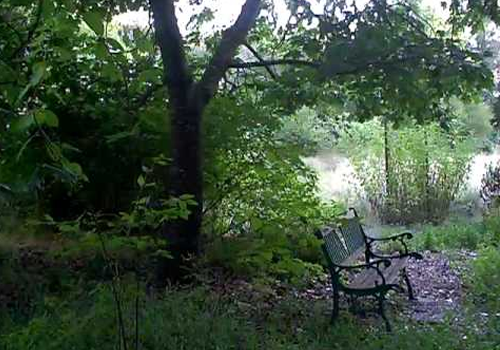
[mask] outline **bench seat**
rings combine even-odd
[[[398,259],[392,260],[390,266],[381,268],[380,271],[383,275],[385,280],[385,282],[375,269],[366,269],[356,275],[354,279],[346,285],[346,288],[351,289],[359,289],[363,290],[372,289],[376,288],[383,284],[397,284],[401,271],[406,268],[409,257],[403,257]]]
[[[350,296],[353,303],[357,297],[374,295],[378,301],[378,312],[385,321],[386,327],[390,331],[390,324],[384,312],[384,301],[387,293],[392,290],[397,291],[403,291],[399,278],[404,278],[409,299],[414,299],[413,292],[406,268],[409,259],[423,259],[419,253],[409,251],[406,241],[412,238],[412,233],[406,232],[389,237],[381,238],[369,237],[365,232],[355,209],[350,207],[348,215],[341,219],[338,225],[327,227],[317,232],[317,236],[322,240],[322,249],[326,259],[331,278],[333,298],[332,323],[337,319],[339,312],[339,297],[340,293]],[[403,251],[389,255],[380,255],[375,248],[375,243],[388,241],[398,241],[403,246]],[[360,256],[365,259],[359,264]],[[352,272],[356,272],[353,276]]]

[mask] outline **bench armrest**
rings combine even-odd
[[[386,259],[378,259],[380,260],[375,260],[368,263],[356,265],[339,265],[335,264],[335,268],[336,267],[343,270],[350,270],[368,268],[380,268],[381,263],[382,264],[386,267],[390,266],[391,264],[390,260]]]
[[[406,231],[392,236],[382,238],[378,238],[366,236],[367,240],[367,246],[370,256],[377,259],[397,259],[405,257],[410,257],[419,260],[423,259],[422,255],[416,252],[410,252],[407,244],[406,239],[413,239],[413,232]],[[384,255],[373,252],[372,248],[372,244],[376,242],[387,242],[389,241],[398,241],[403,245],[404,250],[401,254],[389,255]]]
[[[379,254],[375,253],[371,253],[371,257],[378,259],[389,259],[387,260],[395,259],[399,259],[405,257],[409,257],[418,260],[423,260],[423,257],[420,253],[416,252],[406,252],[401,254],[387,255]]]
[[[411,239],[413,238],[413,233],[409,231],[405,231],[398,234],[392,236],[380,238],[370,237],[371,236],[366,236],[368,241],[371,243],[371,242],[384,241],[394,241],[398,240]]]
[[[382,280],[382,284],[386,285],[386,281],[385,277],[380,268],[380,264],[387,268],[391,265],[391,261],[387,259],[378,259],[380,260],[375,260],[364,264],[354,265],[335,265],[335,266],[339,271],[342,270],[368,269],[374,269],[381,279]]]

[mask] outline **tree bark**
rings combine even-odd
[[[172,164],[169,184],[170,194],[176,196],[192,194],[198,205],[192,208],[188,219],[170,223],[164,229],[174,260],[160,263],[157,276],[163,281],[165,277],[176,278],[182,275],[183,260],[187,257],[198,255],[203,208],[203,181],[202,158],[203,149],[201,135],[202,119],[204,109],[216,93],[220,82],[236,54],[237,48],[245,42],[248,33],[254,24],[260,9],[261,0],[247,0],[242,8],[241,12],[235,23],[223,33],[221,40],[212,58],[199,82],[194,83],[186,61],[184,45],[175,14],[174,0],[151,0],[156,38],[161,50],[164,72],[164,82],[168,89],[170,106]]]

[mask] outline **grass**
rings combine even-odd
[[[500,336],[492,331],[479,333],[466,329],[457,330],[452,324],[421,325],[403,319],[395,323],[395,331],[390,334],[385,332],[382,326],[370,326],[346,315],[334,326],[330,326],[324,303],[308,303],[293,299],[287,299],[274,308],[266,317],[255,317],[239,309],[237,303],[222,299],[202,288],[190,290],[171,290],[158,297],[141,295],[139,333],[139,349],[345,349],[387,350],[394,349],[451,349],[495,349],[495,344],[499,344]],[[46,299],[34,318],[23,324],[11,324],[5,328],[0,338],[2,350],[44,349],[105,350],[118,348],[118,341],[115,309],[112,294],[107,287],[100,285],[86,295],[81,293],[77,299],[67,301]],[[131,283],[124,287],[123,304],[129,349],[134,349],[135,319],[134,311],[135,289]],[[492,323],[491,327],[499,326]]]
[[[458,325],[452,318],[441,324],[421,324],[393,313],[391,317],[394,329],[393,333],[386,333],[379,319],[360,320],[345,313],[334,327],[329,324],[329,301],[307,301],[286,295],[276,304],[261,299],[257,302],[245,302],[245,296],[217,293],[207,287],[194,287],[152,292],[144,286],[138,288],[132,277],[122,279],[119,285],[127,350],[144,349],[302,349],[321,350],[326,349],[393,350],[400,349],[433,350],[469,349],[500,350],[500,317],[494,317],[495,313],[500,312],[498,281],[500,274],[500,251],[494,245],[500,223],[499,217],[489,216],[481,223],[454,222],[443,226],[423,226],[423,233],[416,236],[413,248],[434,250],[447,249],[474,249],[488,245],[471,264],[466,281],[471,296],[465,312],[467,319]],[[61,266],[40,267],[35,272],[39,278],[35,278],[22,268],[8,248],[0,254],[0,281],[31,290],[32,294],[16,307],[0,308],[0,350],[54,350],[58,349],[91,350],[126,349],[120,341],[116,302],[108,284],[79,279],[59,279],[53,289],[47,281],[50,276],[62,276]],[[486,321],[478,322],[477,315],[485,310],[491,317]],[[138,335],[136,348],[136,330]]]
[[[427,224],[410,227],[410,231],[415,232],[414,238],[409,242],[411,249],[419,251],[425,250],[436,251],[459,249],[476,250],[485,246],[498,245],[500,241],[500,213],[495,212],[484,217],[482,221],[470,221],[458,218],[440,225],[435,225]],[[403,231],[400,227],[384,226],[380,235],[386,237]],[[390,244],[384,247],[384,250],[395,250],[399,249],[399,244]]]

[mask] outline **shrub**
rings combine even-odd
[[[476,250],[485,246],[498,246],[500,242],[500,215],[493,213],[485,215],[482,222],[469,222],[465,220],[460,220],[437,226],[431,225],[425,225],[420,229],[421,233],[417,234],[411,242],[414,249],[421,250],[430,250],[437,251],[445,249],[463,249]]]
[[[488,168],[482,179],[481,184],[480,194],[483,201],[488,207],[500,207],[500,162],[495,165],[493,163],[489,164]]]
[[[479,256],[473,263],[472,275],[470,279],[470,285],[477,298],[483,302],[494,312],[500,311],[500,284],[497,282],[500,281],[500,249],[497,247],[487,247],[479,251]]]
[[[340,147],[347,152],[369,202],[382,221],[388,223],[412,223],[426,221],[441,221],[448,213],[450,204],[460,192],[466,176],[474,145],[464,135],[454,132],[448,133],[435,124],[430,124],[425,126],[411,125],[394,130],[390,125],[384,126],[379,120],[363,124],[354,124],[344,135]]]
[[[484,218],[484,222],[485,228],[489,236],[490,244],[498,246],[500,245],[500,207],[493,209],[492,208]]]
[[[428,250],[437,251],[445,249],[468,249],[473,250],[477,249],[480,243],[484,241],[484,237],[485,231],[482,223],[455,222],[440,226],[427,225],[423,227],[422,232],[416,236],[412,242],[416,249],[421,250]]]
[[[331,117],[321,118],[317,110],[318,106],[314,109],[304,106],[293,114],[283,118],[281,129],[277,132],[276,137],[285,142],[294,144],[298,146],[308,153],[313,153],[319,150],[330,149],[333,147],[335,136],[335,127],[336,122]]]
[[[338,204],[322,202],[317,194],[316,173],[304,164],[298,155],[275,140],[271,131],[261,130],[248,134],[248,141],[235,149],[220,151],[214,164],[218,165],[208,177],[212,185],[207,192],[204,227],[209,240],[206,249],[208,262],[212,265],[223,266],[236,273],[252,276],[270,274],[281,278],[292,279],[301,278],[316,268],[311,263],[320,263],[321,255],[318,242],[313,232],[322,225],[334,222],[343,210]]]

